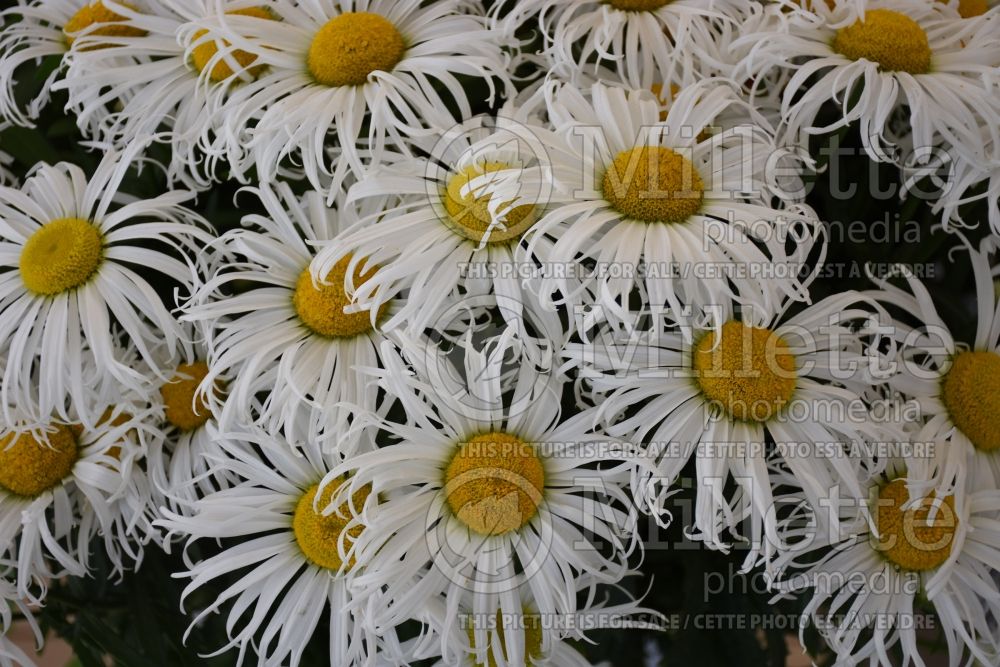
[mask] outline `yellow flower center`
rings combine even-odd
[[[608,4],[613,8],[624,11],[651,11],[661,8],[673,0],[608,0]]]
[[[989,6],[987,0],[959,0],[958,7],[958,13],[963,18],[970,18],[983,15],[989,10]],[[949,0],[937,0],[946,4]]]
[[[203,361],[178,365],[176,376],[161,387],[161,395],[163,399],[167,421],[181,431],[193,431],[205,424],[212,416],[205,396],[197,393],[198,387],[207,375],[209,370],[207,363]]]
[[[926,33],[918,23],[906,15],[892,10],[875,9],[866,11],[864,18],[847,27],[838,30],[832,44],[833,50],[853,60],[865,59],[877,63],[883,71],[900,71],[915,74],[927,73],[930,69],[931,51]]]
[[[71,47],[76,38],[71,36],[96,24],[107,24],[88,32],[88,35],[93,35],[117,37],[141,37],[147,34],[147,31],[128,25],[120,25],[127,22],[127,18],[105,7],[101,0],[82,7],[66,22],[63,28],[67,44]],[[112,45],[98,45],[88,46],[86,50],[105,48]],[[118,3],[134,10],[135,6],[127,1]]]
[[[524,624],[525,655],[528,659],[526,665],[534,665],[536,660],[542,656],[542,626],[541,617],[537,614],[532,614],[525,611],[522,617],[516,621]],[[505,633],[504,629],[506,625],[502,613],[499,609],[496,615],[495,624],[496,632],[504,658],[508,660],[505,640]],[[485,663],[479,662],[475,663],[476,667],[497,667],[498,663],[491,650],[487,647],[488,657]],[[471,648],[478,651],[479,648],[475,641],[475,626],[471,625],[467,630]]]
[[[78,218],[62,218],[51,221],[39,228],[26,242],[21,252],[19,266],[22,279],[26,287],[35,294],[49,296],[73,289],[87,282],[99,268],[103,255],[103,239],[97,227],[86,220]]]
[[[316,566],[339,572],[344,564],[338,549],[339,540],[353,516],[350,505],[346,502],[335,511],[327,516],[323,516],[323,511],[330,502],[340,485],[336,480],[325,486],[320,502],[316,503],[319,485],[314,485],[305,492],[296,505],[292,522],[294,534],[299,547],[307,559]],[[352,496],[351,502],[355,511],[360,512],[371,491],[370,485],[366,485]],[[364,526],[356,525],[348,530],[347,546],[361,534]],[[353,568],[356,562],[353,558],[347,565],[347,569]]]
[[[630,219],[646,222],[682,223],[701,209],[704,193],[704,184],[699,173],[688,159],[669,148],[654,146],[646,146],[627,150],[618,154],[604,175],[602,187],[603,196],[614,209]]]
[[[218,52],[218,47],[215,39],[210,39],[201,43],[192,50],[192,63],[199,72],[204,71],[208,64]],[[231,52],[230,56],[251,76],[255,78],[265,69],[267,65],[261,65],[250,67],[257,59],[257,55],[238,49]],[[249,16],[269,20],[275,20],[274,16],[268,9],[260,7],[249,7],[226,12],[227,15],[236,15]],[[217,82],[223,81],[234,75],[233,70],[225,60],[220,60],[212,68],[209,74],[211,80]],[[207,34],[208,30],[200,30],[193,35],[195,42]],[[223,40],[223,44],[228,47],[230,42]]]
[[[502,432],[492,432],[476,436],[461,444],[445,470],[444,487],[447,502],[454,515],[474,532],[484,535],[500,535],[522,528],[536,515],[545,485],[544,468],[534,446],[512,435]]]
[[[738,321],[728,321],[722,326],[720,343],[716,344],[716,332],[709,332],[700,339],[693,350],[693,366],[698,384],[705,397],[722,405],[734,419],[765,422],[790,401],[796,386],[796,359],[783,339],[769,329],[748,326]]]
[[[987,351],[968,351],[957,354],[942,383],[942,399],[954,424],[979,450],[991,452],[1000,448],[1000,355]]]
[[[445,222],[454,232],[463,237],[480,243],[490,225],[491,218],[488,206],[492,196],[487,192],[476,197],[478,193],[470,192],[463,197],[462,190],[471,181],[486,174],[512,168],[509,164],[488,162],[482,165],[471,165],[451,177],[443,194],[443,203],[449,217]],[[504,223],[506,230],[494,227],[489,236],[487,243],[502,243],[519,237],[536,221],[535,207],[529,204],[513,208],[507,211]]]
[[[130,421],[134,417],[130,414],[122,411],[112,418],[114,409],[110,407],[104,410],[100,418],[97,423],[99,427],[108,424],[110,428],[116,428]],[[121,445],[115,445],[107,449],[106,454],[111,457],[121,462],[122,450]],[[127,441],[123,439],[123,444]]]
[[[949,496],[935,508],[934,520],[928,524],[928,517],[935,503],[933,493],[917,505],[903,511],[902,506],[910,499],[905,479],[896,479],[879,488],[876,524],[879,534],[874,548],[892,563],[908,571],[919,572],[937,567],[948,559],[959,520],[954,510],[954,496]]]
[[[74,429],[65,425],[55,425],[44,441],[40,441],[29,433],[16,434],[11,432],[0,438],[0,488],[18,496],[33,498],[57,486],[70,475],[78,459],[78,437]]]
[[[309,330],[318,335],[329,338],[344,338],[357,336],[372,330],[371,315],[368,309],[345,314],[344,310],[352,301],[345,291],[346,275],[351,256],[347,255],[335,264],[325,277],[325,282],[316,287],[307,266],[299,276],[293,298],[293,305],[300,320]],[[378,267],[373,267],[363,274],[359,266],[354,271],[354,286],[360,286],[376,272]],[[376,319],[381,318],[388,307],[388,303],[382,305]]]
[[[307,63],[309,71],[318,83],[329,86],[361,85],[367,82],[369,75],[376,71],[391,71],[403,57],[406,47],[403,37],[395,26],[383,16],[367,12],[348,12],[332,18],[317,32],[310,46]]]

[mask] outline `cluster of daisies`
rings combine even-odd
[[[662,628],[664,618],[628,592],[644,550],[641,530],[671,523],[673,494],[688,479],[697,492],[686,534],[711,549],[741,551],[745,571],[763,571],[776,596],[804,600],[803,628],[816,627],[841,664],[922,664],[913,617],[932,609],[953,665],[1000,662],[1000,421],[1000,305],[994,287],[996,236],[973,245],[962,232],[979,225],[1000,236],[1000,15],[983,0],[434,0],[22,0],[0,14],[0,123],[28,126],[57,98],[102,160],[92,174],[65,162],[14,174],[0,161],[0,629],[33,617],[54,580],[88,576],[98,556],[119,576],[140,569],[147,549],[184,552],[186,594],[214,595],[190,610],[192,629],[213,614],[227,618],[217,649],[239,664],[298,665],[311,641],[328,646],[330,665],[587,665],[576,646],[597,628]],[[823,170],[809,140],[857,126],[868,158],[898,168],[906,197],[928,197],[977,284],[975,345],[958,343],[913,272],[871,277],[871,288],[812,300],[809,286],[823,269],[827,242],[823,217],[804,202],[811,175]],[[236,180],[257,211],[223,234],[195,211],[198,199],[223,180]],[[141,199],[121,186],[135,169],[153,170],[167,182],[161,195]],[[0,635],[0,666],[31,665],[31,657]],[[38,96],[24,100],[23,80],[45,78]]]

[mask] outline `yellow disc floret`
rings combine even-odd
[[[20,273],[25,286],[32,292],[39,295],[51,296],[76,288],[88,281],[98,269],[103,257],[103,238],[98,228],[86,220],[78,218],[60,218],[47,223],[32,234],[23,247],[19,263]]]
[[[702,337],[694,347],[692,363],[695,377],[702,392],[709,401],[720,403],[734,419],[762,422],[767,421],[791,400],[796,386],[796,360],[785,341],[770,329],[749,326],[737,321],[728,321],[721,328],[721,341],[717,342],[717,332],[710,332]]]
[[[539,615],[525,611],[521,617],[511,621],[523,624],[524,640],[524,654],[527,658],[526,664],[531,666],[542,656],[542,621]],[[503,613],[499,609],[496,615],[495,624],[496,636],[500,644],[502,654],[507,660],[507,653],[505,641],[505,629],[510,623],[505,623]],[[491,649],[486,647],[488,657],[486,663],[480,662],[475,663],[476,667],[497,667],[498,663]],[[468,635],[471,647],[475,650],[479,648],[475,640],[475,626],[470,625],[468,629]]]
[[[104,24],[88,32],[87,35],[94,35],[114,37],[140,37],[146,35],[146,31],[127,24],[128,19],[106,7],[101,0],[97,1],[82,7],[67,21],[63,28],[67,44],[71,46],[75,40],[75,35],[95,24]],[[120,4],[134,10],[132,3],[119,1]],[[88,46],[88,49],[104,48],[111,45],[98,45]]]
[[[455,516],[474,532],[483,535],[500,535],[519,529],[528,523],[537,513],[545,483],[544,467],[534,446],[513,435],[502,432],[491,432],[476,436],[460,444],[445,470],[444,491],[448,505]]]
[[[700,175],[694,166],[687,158],[668,148],[656,146],[645,146],[624,151],[617,155],[604,176],[602,186],[603,196],[614,209],[630,219],[646,222],[682,223],[701,209],[704,195],[704,184]]]
[[[79,457],[77,433],[71,427],[64,425],[55,425],[40,440],[30,433],[8,433],[0,438],[0,488],[18,496],[33,498],[57,486],[70,475]]]
[[[193,431],[205,424],[212,416],[204,395],[197,392],[198,388],[208,373],[208,365],[203,360],[179,365],[175,376],[161,387],[161,394],[164,402],[165,416],[168,422],[182,431]]]
[[[339,572],[344,564],[339,552],[338,542],[355,513],[361,511],[371,491],[371,487],[367,485],[353,494],[350,505],[346,502],[329,515],[324,516],[323,511],[333,498],[341,484],[336,480],[326,485],[317,503],[319,484],[313,485],[302,495],[295,508],[292,524],[295,537],[299,547],[308,560],[316,566]],[[351,527],[345,540],[347,546],[360,535],[364,527],[360,524]],[[348,570],[355,565],[353,558],[347,565]]]
[[[971,18],[983,15],[989,10],[989,6],[987,0],[959,0],[957,8],[959,15],[963,18]],[[949,0],[938,0],[938,2],[947,4]]]
[[[349,313],[344,312],[345,307],[351,304],[351,298],[345,293],[346,275],[351,256],[347,255],[336,263],[325,277],[325,282],[317,286],[314,282],[307,266],[299,276],[293,298],[293,305],[300,320],[309,330],[318,335],[329,338],[341,338],[352,337],[371,331],[372,327],[370,311],[365,310]],[[360,286],[376,272],[378,267],[373,267],[363,274],[359,265],[355,270],[353,280],[355,287]],[[381,306],[377,318],[380,318],[388,307],[387,303]]]
[[[309,71],[318,83],[329,86],[352,86],[366,83],[370,74],[376,71],[390,71],[402,60],[406,47],[405,41],[397,28],[383,16],[367,12],[349,12],[337,16],[328,21],[315,35],[309,49],[307,62]]]
[[[481,165],[468,166],[450,178],[443,196],[443,202],[448,215],[446,222],[448,227],[463,237],[479,243],[490,226],[491,218],[488,206],[491,200],[490,193],[469,192],[463,196],[462,190],[471,181],[486,174],[511,168],[509,164],[488,162]],[[520,237],[536,220],[535,207],[529,204],[515,207],[507,211],[503,223],[506,229],[495,227],[490,231],[487,243],[501,243]]]
[[[672,0],[608,0],[608,4],[616,9],[624,11],[650,11],[658,9],[668,4]]]
[[[943,502],[935,503],[933,493],[916,505],[903,509],[909,498],[906,480],[900,478],[887,483],[879,489],[876,522],[878,537],[874,548],[892,563],[905,570],[919,572],[935,568],[949,559],[959,519],[955,513],[953,496],[946,497]],[[934,519],[928,522],[933,510]]]
[[[954,424],[979,450],[991,452],[1000,449],[1000,376],[1000,354],[988,351],[969,351],[960,353],[953,358],[951,366],[942,383],[942,399]]]
[[[192,51],[192,64],[199,72],[203,71],[218,52],[217,42],[213,39],[208,39],[198,44]],[[257,55],[238,49],[229,54],[250,76],[256,77],[265,69],[266,65],[251,66],[257,59]],[[267,8],[255,7],[249,7],[225,12],[229,15],[235,15],[250,16],[262,19],[274,20],[274,16]],[[223,81],[233,76],[234,71],[225,60],[220,60],[212,68],[209,74],[211,80],[216,82]],[[207,34],[207,30],[200,30],[193,36],[196,43]],[[224,47],[230,47],[230,42],[223,40]]]
[[[917,22],[902,13],[885,9],[866,10],[865,17],[846,27],[838,30],[832,44],[833,50],[853,60],[865,59],[877,63],[882,71],[899,71],[917,75],[930,71],[931,51],[926,32]]]

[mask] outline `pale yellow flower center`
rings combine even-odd
[[[293,530],[298,546],[309,561],[315,565],[334,571],[339,571],[344,564],[339,552],[338,543],[344,531],[348,530],[348,537],[344,538],[346,547],[362,533],[364,527],[359,524],[347,529],[347,525],[353,517],[350,505],[346,502],[331,514],[323,517],[323,511],[330,502],[340,485],[338,480],[327,484],[318,503],[319,485],[314,485],[305,492],[297,503],[292,522]],[[372,489],[367,485],[354,494],[351,501],[354,510],[360,513]],[[354,567],[355,563],[353,557],[347,565],[347,569]]]
[[[97,1],[82,7],[67,21],[63,28],[67,44],[71,46],[75,40],[74,35],[94,24],[105,24],[89,32],[87,36],[92,35],[118,37],[142,37],[148,33],[144,30],[128,25],[120,25],[129,19],[105,7],[101,0]],[[122,5],[134,10],[135,6],[129,2],[118,2]],[[98,45],[88,46],[88,50],[112,45]]]
[[[687,158],[668,148],[656,146],[645,146],[627,150],[618,154],[604,176],[602,186],[603,197],[616,210],[628,218],[639,221],[674,223],[684,221],[701,210],[704,196],[704,184],[700,175],[694,166]]]
[[[210,39],[199,44],[192,51],[192,63],[199,72],[203,71],[218,52],[216,40]],[[257,59],[257,55],[238,49],[230,54],[233,59],[242,66],[249,75],[255,78],[265,69],[266,65],[251,66]],[[229,15],[235,15],[250,16],[262,19],[274,20],[275,16],[266,8],[258,7],[249,7],[226,12]],[[233,70],[225,60],[220,60],[212,68],[209,74],[210,79],[217,82],[226,80],[234,74]],[[207,30],[200,30],[193,36],[196,42],[207,34]],[[225,46],[229,47],[229,42],[222,40]]]
[[[28,498],[34,498],[57,486],[70,476],[79,457],[78,434],[72,427],[64,425],[54,425],[41,442],[29,433],[16,434],[10,433],[0,437],[0,487],[12,494]]]
[[[930,71],[931,51],[926,32],[917,22],[902,13],[885,9],[875,9],[866,11],[864,18],[847,27],[838,30],[832,44],[833,50],[853,60],[865,59],[877,63],[883,71],[898,71],[921,75]]]
[[[902,506],[910,499],[905,479],[895,479],[879,489],[876,525],[879,533],[874,548],[892,563],[907,571],[920,572],[935,568],[945,562],[949,557],[959,521],[954,509],[954,496],[949,496],[935,509],[934,520],[928,524],[928,517],[934,504],[933,493],[918,504],[903,511]]]
[[[954,424],[980,450],[990,452],[1000,449],[1000,354],[988,351],[968,351],[957,354],[942,383],[942,399]]]
[[[209,369],[207,363],[202,361],[178,365],[176,376],[160,387],[165,409],[165,417],[169,423],[182,431],[193,431],[205,424],[212,416],[205,397],[197,393],[197,389],[208,373]]]
[[[702,336],[693,350],[693,365],[695,377],[704,396],[711,401],[721,404],[733,419],[765,422],[789,402],[795,390],[797,379],[795,358],[782,338],[769,329],[749,326],[737,321],[729,321],[722,326],[720,343],[716,344],[717,335],[714,331]]]
[[[88,221],[80,218],[60,218],[47,223],[32,234],[25,244],[20,255],[19,268],[23,282],[30,291],[38,295],[51,296],[79,287],[89,280],[97,271],[103,259],[104,242],[99,229]]]
[[[446,222],[453,231],[463,237],[479,243],[490,226],[491,218],[488,206],[491,200],[490,193],[470,192],[463,196],[462,190],[471,181],[486,174],[510,168],[510,165],[503,163],[484,163],[486,164],[468,166],[450,178],[443,196],[444,205],[449,217]],[[487,243],[501,243],[518,238],[536,221],[535,207],[529,204],[516,207],[508,210],[504,221],[505,231],[495,226],[490,233]]]
[[[328,21],[315,35],[309,49],[307,63],[309,71],[318,83],[329,86],[342,86],[361,85],[367,82],[369,74],[376,71],[392,71],[402,58],[406,49],[406,44],[399,30],[383,16],[367,12],[349,12],[337,16]]]
[[[523,528],[537,513],[545,485],[544,466],[534,446],[513,435],[503,432],[491,432],[476,436],[459,445],[444,473],[444,492],[452,513],[471,530],[482,535],[500,535]]]
[[[318,335],[329,338],[348,338],[372,331],[371,315],[368,309],[350,313],[344,313],[344,308],[352,303],[345,289],[346,275],[351,256],[347,255],[336,263],[325,277],[325,282],[318,286],[314,283],[308,267],[303,270],[298,279],[293,298],[293,305],[300,320],[309,330]],[[360,286],[377,271],[377,267],[370,268],[366,273],[362,273],[359,265],[354,274],[354,286]],[[381,306],[377,317],[381,318],[388,306],[388,302]]]

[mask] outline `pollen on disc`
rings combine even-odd
[[[392,71],[402,58],[406,49],[404,38],[396,27],[386,18],[378,14],[367,12],[347,12],[330,19],[315,35],[308,51],[307,64],[309,71],[318,83],[329,86],[354,86],[366,83],[370,74],[376,71]]]
[[[447,503],[454,515],[471,530],[481,535],[501,535],[522,528],[537,514],[545,484],[544,466],[534,446],[511,434],[499,432],[476,435],[458,446],[445,471],[444,488]]]
[[[100,230],[89,221],[79,218],[62,218],[49,221],[30,236],[22,249],[19,262],[20,275],[26,288],[37,295],[52,296],[77,288],[87,282],[97,271],[103,258],[104,243]]]

